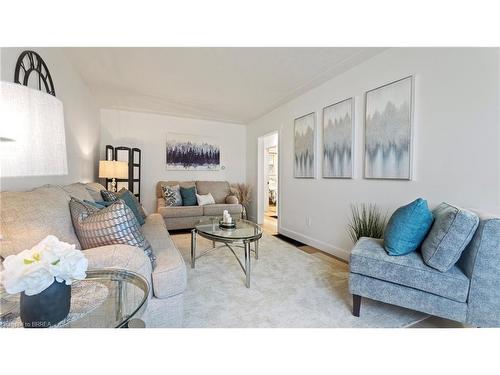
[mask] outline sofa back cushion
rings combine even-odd
[[[472,238],[478,226],[479,222],[478,216],[472,212],[451,205],[446,203],[442,203],[432,211],[435,218],[433,225],[422,245],[421,250],[423,258],[426,264],[442,272],[448,271],[459,259],[462,253]]]
[[[75,183],[61,187],[64,191],[72,197],[74,197],[80,200],[88,200],[90,201],[95,200],[87,188],[86,184],[81,183],[77,182],[79,183]]]
[[[187,188],[194,187],[196,186],[195,181],[160,181],[157,183],[156,190],[156,194],[157,198],[163,198],[162,186],[173,186],[178,185],[181,187]]]
[[[201,195],[205,195],[210,193],[213,197],[216,203],[220,204],[224,204],[227,196],[231,194],[229,182],[225,181],[196,181],[197,193]]]
[[[91,183],[84,184],[87,190],[93,199],[94,201],[98,201],[102,200],[101,191],[106,189],[104,186],[99,183],[95,182],[91,182]]]
[[[73,227],[69,209],[70,195],[57,185],[46,185],[27,192],[0,192],[0,211],[1,221],[0,232],[2,236],[0,243],[0,255],[4,258],[30,248],[39,242],[49,234],[56,236],[59,240],[75,245],[79,250],[81,248]]]

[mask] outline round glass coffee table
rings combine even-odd
[[[222,218],[208,218],[200,221],[191,232],[191,268],[195,268],[195,261],[199,258],[216,248],[216,242],[220,242],[231,251],[240,265],[246,277],[245,286],[250,289],[250,257],[252,250],[255,254],[255,259],[258,259],[258,243],[262,235],[262,229],[256,224],[250,221],[239,219],[236,220],[236,227],[233,229],[224,229],[219,226],[219,222]],[[212,241],[212,249],[208,249],[198,255],[196,243],[197,239],[197,234]],[[238,246],[244,248],[244,262],[242,262],[235,252],[233,247]],[[255,244],[254,249],[251,249],[251,243]]]
[[[72,291],[70,312],[64,320],[53,326],[55,328],[114,328],[145,327],[144,322],[138,319],[146,309],[150,287],[148,281],[142,276],[134,272],[122,269],[113,269],[88,270],[86,279],[72,284]],[[20,294],[9,295],[1,287],[0,294],[0,328],[19,328],[23,326],[20,319],[19,304]]]

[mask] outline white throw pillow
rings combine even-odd
[[[198,205],[201,206],[211,204],[215,204],[215,201],[211,193],[207,193],[209,194],[203,195],[196,194]]]

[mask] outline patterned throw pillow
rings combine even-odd
[[[164,198],[166,202],[166,206],[182,206],[182,198],[180,192],[180,186],[178,185],[167,186],[163,185],[161,186],[162,192],[163,198]]]
[[[104,190],[100,192],[105,201],[109,202],[113,202],[118,199],[122,199],[125,203],[133,212],[137,220],[141,226],[145,223],[145,215],[141,214],[144,212],[140,203],[135,195],[126,188],[122,188],[118,193]]]
[[[101,209],[92,206],[72,197],[69,204],[72,219],[76,234],[80,242],[82,249],[87,249],[101,246],[117,244],[127,244],[141,248],[150,259],[154,267],[156,258],[149,243],[142,233],[139,225],[131,209],[120,199],[108,207]]]

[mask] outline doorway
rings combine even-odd
[[[259,182],[258,223],[262,225],[264,231],[270,234],[278,234],[279,193],[279,177],[278,179],[279,167],[278,136],[278,132],[274,132],[259,138]]]

